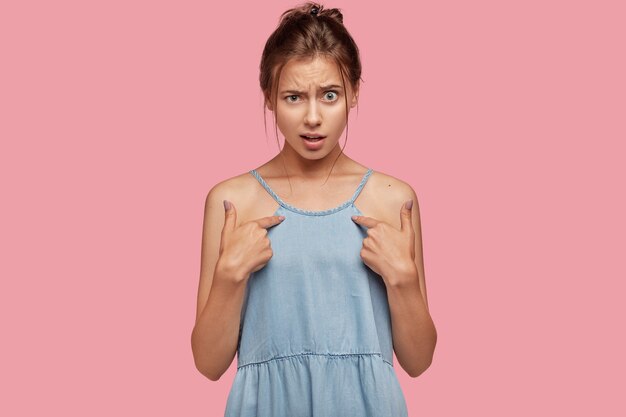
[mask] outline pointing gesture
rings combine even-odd
[[[401,220],[401,226],[399,230],[385,222],[366,216],[351,216],[354,222],[368,228],[367,232],[368,236],[363,239],[363,244],[360,254],[365,264],[371,269],[382,277],[386,285],[390,284],[388,277],[394,277],[415,269],[415,234],[411,220],[411,214],[413,199],[402,205],[400,214]]]
[[[225,220],[221,235],[221,239],[218,262],[220,266],[235,273],[230,274],[238,279],[247,279],[251,273],[259,270],[265,266],[272,256],[271,242],[267,236],[267,229],[280,223],[284,220],[284,216],[269,216],[249,221],[236,227],[237,212],[233,203],[225,200]]]

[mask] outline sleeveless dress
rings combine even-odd
[[[267,229],[273,255],[264,267],[250,275],[245,291],[237,352],[237,370],[226,404],[225,417],[404,417],[408,415],[405,399],[393,366],[393,352],[390,314],[385,284],[380,276],[365,265],[360,255],[363,240],[367,235],[367,229],[351,221],[351,215],[363,215],[354,203],[372,172],[369,168],[350,200],[334,208],[321,211],[304,210],[285,203],[254,169],[249,171],[279,204],[274,214],[286,216],[282,222]]]

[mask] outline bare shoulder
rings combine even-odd
[[[224,199],[237,199],[241,195],[245,195],[245,188],[252,182],[249,180],[254,178],[247,172],[230,178],[225,179],[217,183],[209,190],[209,194],[215,197],[224,197]]]
[[[400,179],[380,171],[375,171],[373,174],[371,179],[373,187],[375,193],[380,194],[376,197],[390,199],[402,202],[415,197],[415,192],[410,184]]]
[[[216,205],[218,204],[223,206],[223,200],[228,200],[235,206],[237,213],[237,224],[240,224],[252,218],[256,218],[258,207],[257,203],[260,199],[265,197],[266,192],[259,184],[257,179],[248,172],[246,172],[230,178],[222,180],[213,186],[209,191],[207,197],[207,204]],[[266,214],[271,216],[271,213]]]
[[[368,183],[367,198],[367,204],[372,217],[379,218],[399,228],[400,226],[400,217],[399,215],[402,204],[411,199],[414,201],[414,209],[418,205],[416,193],[411,185],[405,181],[383,172],[379,171],[374,171]]]

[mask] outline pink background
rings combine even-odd
[[[395,365],[412,416],[626,415],[622,399],[625,372],[624,309],[626,83],[624,3],[617,1],[544,1],[334,2],[324,6],[343,8],[346,24],[361,49],[364,70],[359,113],[352,114],[346,153],[366,165],[408,181],[418,193],[422,219],[426,277],[430,306],[439,337],[433,365],[417,379],[410,379],[396,361]],[[0,414],[8,416],[63,415],[221,416],[237,363],[216,383],[205,378],[195,369],[190,345],[199,272],[203,204],[207,191],[217,182],[259,166],[278,152],[271,124],[265,137],[258,69],[261,51],[281,12],[299,3],[287,1],[212,4],[196,1],[33,1],[5,2],[0,13],[0,163],[2,187],[0,316],[2,333]]]

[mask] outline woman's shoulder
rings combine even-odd
[[[227,200],[234,204],[237,210],[238,222],[246,220],[255,210],[255,203],[260,200],[264,191],[263,187],[259,187],[258,180],[248,171],[222,180],[211,187],[206,197],[207,203],[213,206],[222,205],[223,200]]]
[[[414,189],[408,182],[381,171],[374,170],[369,181],[371,183],[369,187],[373,197],[389,202],[398,202],[400,203],[416,197]]]
[[[236,175],[222,180],[213,185],[209,191],[208,194],[214,198],[222,200],[225,199],[235,203],[244,199],[249,200],[254,198],[253,194],[257,189],[256,185],[257,181],[248,170],[247,172]]]
[[[413,199],[415,204],[417,199],[413,189],[410,184],[401,179],[380,171],[374,171],[363,191],[364,195],[360,197],[361,201],[358,203],[362,212],[367,216],[375,218],[386,222],[400,229],[400,216],[398,215],[401,207],[407,200]]]

